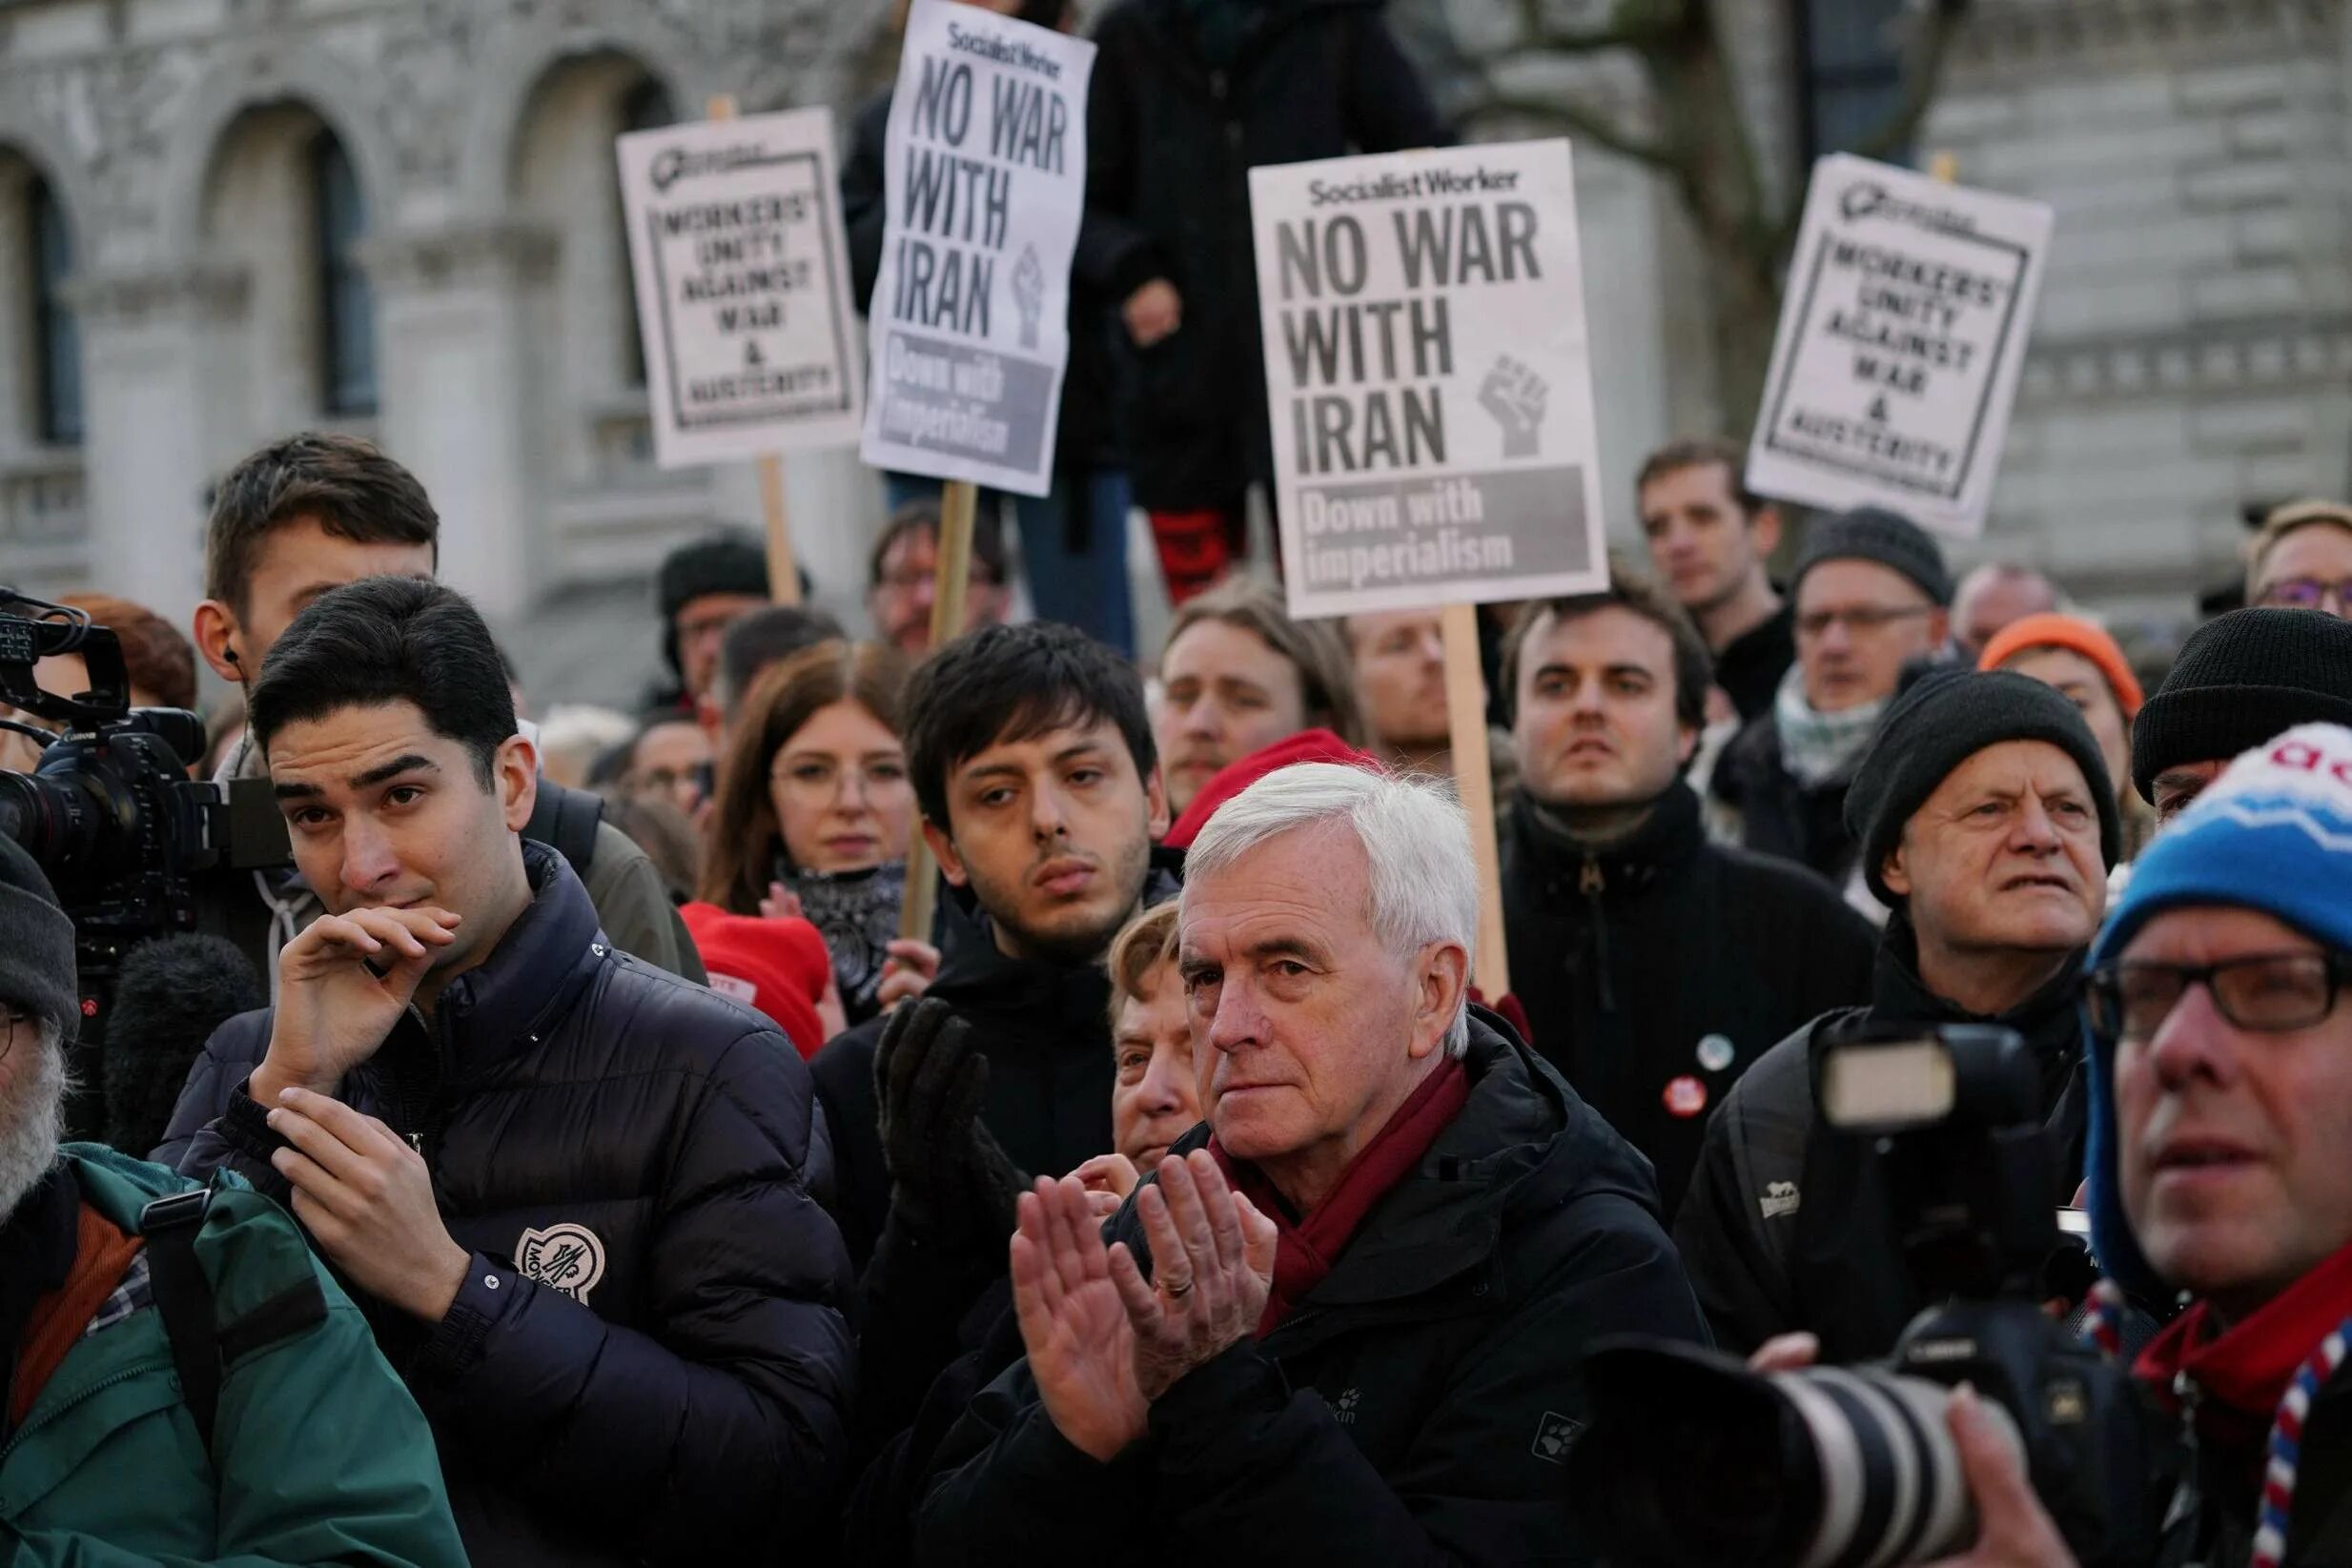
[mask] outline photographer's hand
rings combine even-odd
[[[1963,1385],[1949,1401],[1947,1418],[1978,1515],[1980,1529],[1976,1545],[1966,1554],[1943,1559],[1930,1568],[2076,1568],[2076,1562],[2053,1520],[2035,1497],[2015,1446],[1987,1415],[1974,1391]]]
[[[267,1053],[252,1078],[248,1092],[260,1104],[276,1109],[281,1090],[294,1087],[330,1095],[350,1068],[372,1057],[408,1006],[439,949],[453,942],[460,916],[439,907],[397,908],[358,908],[344,916],[322,915],[280,950],[279,989]]]

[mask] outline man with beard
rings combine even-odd
[[[73,928],[39,867],[11,842],[0,838],[0,1339],[10,1370],[0,1458],[0,1541],[10,1564],[274,1563],[461,1564],[465,1562],[422,1415],[378,1351],[366,1321],[307,1251],[285,1214],[240,1184],[204,1189],[94,1145],[61,1144],[66,1049],[79,1022]]]
[[[942,968],[923,1001],[840,1035],[812,1064],[837,1151],[837,1216],[863,1280],[867,1314],[859,1426],[874,1441],[902,1426],[931,1377],[955,1353],[965,1313],[1006,1267],[1015,1200],[1033,1173],[1060,1173],[1112,1149],[1113,1052],[1108,1022],[1111,987],[1100,962],[1114,935],[1141,906],[1175,892],[1174,875],[1154,865],[1154,844],[1170,823],[1139,677],[1115,651],[1067,625],[1034,622],[976,630],[935,653],[914,671],[905,693],[904,738],[926,836],[951,888]]]
[[[1813,1083],[1821,1049],[1859,1027],[1994,1024],[2017,1031],[2041,1069],[2041,1105],[2061,1179],[2050,1202],[2067,1203],[2082,1175],[2084,1041],[2076,996],[2083,949],[2096,932],[2120,839],[2119,813],[2096,739],[2071,701],[2052,687],[2012,671],[1930,674],[1892,704],[1847,795],[1846,817],[1872,891],[1894,911],[1881,938],[1870,1006],[1824,1015],[1763,1054],[1714,1115],[1675,1227],[1676,1240],[1720,1344],[1746,1354],[1778,1334],[1813,1333],[1823,1359],[1839,1365],[1883,1354],[1920,1306],[1897,1247],[1883,1191],[1871,1179],[1867,1139],[1842,1135],[1815,1121]]]
[[[1504,649],[1505,687],[1513,693],[1522,785],[1502,821],[1503,896],[1515,994],[1525,1008],[1534,1045],[1656,1169],[1663,1213],[1670,1220],[1679,1205],[1711,1110],[1763,1050],[1824,1010],[1868,999],[1874,931],[1822,878],[1799,865],[1708,842],[1697,796],[1682,776],[1699,741],[1709,677],[1707,648],[1681,608],[1640,576],[1614,568],[1607,591],[1527,605]]]

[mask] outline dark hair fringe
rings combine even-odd
[[[1623,607],[1665,631],[1672,646],[1677,723],[1695,729],[1705,728],[1707,694],[1715,678],[1712,656],[1687,612],[1651,580],[1612,552],[1609,564],[1610,586],[1601,592],[1528,601],[1523,605],[1506,635],[1503,649],[1501,677],[1504,709],[1515,723],[1517,716],[1517,684],[1522,650],[1538,619],[1548,613],[1563,624],[1609,607]]]

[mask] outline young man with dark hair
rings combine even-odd
[[[1606,592],[1527,604],[1503,650],[1522,782],[1502,821],[1503,890],[1514,992],[1526,1009],[1535,1048],[1655,1166],[1663,1212],[1670,1221],[1700,1149],[1708,1112],[1762,1051],[1819,1012],[1868,999],[1874,932],[1822,878],[1805,868],[1708,842],[1697,796],[1683,777],[1702,729],[1709,669],[1707,648],[1682,608],[1644,578],[1617,567]]]
[[[1176,879],[1152,847],[1170,824],[1138,674],[1114,650],[1063,624],[1038,622],[973,631],[934,654],[914,672],[906,694],[904,736],[925,834],[951,886],[943,964],[924,1001],[836,1037],[812,1064],[839,1163],[836,1212],[864,1283],[867,1343],[892,1346],[869,1355],[859,1422],[878,1439],[902,1424],[931,1375],[964,1345],[965,1313],[1006,1267],[1015,1200],[1033,1173],[1061,1173],[1113,1148],[1110,1110],[1115,1075],[1103,956],[1121,926],[1144,905],[1172,895]]]
[[[1637,504],[1653,566],[1697,626],[1713,657],[1715,679],[1744,723],[1769,710],[1775,690],[1796,656],[1790,612],[1769,580],[1767,561],[1781,540],[1782,520],[1777,507],[1745,488],[1746,451],[1728,440],[1678,439],[1648,456],[1636,478]]]
[[[248,688],[287,625],[312,601],[337,587],[378,574],[430,580],[436,570],[440,521],[424,490],[410,472],[370,442],[351,437],[305,432],[262,448],[237,463],[216,491],[207,532],[205,601],[194,611],[195,646],[216,675]],[[542,783],[539,818],[525,832],[561,849],[581,873],[607,937],[624,950],[700,983],[706,976],[651,862],[627,836],[599,819],[594,797]],[[277,949],[317,910],[317,897],[297,877],[256,872],[254,898],[221,911],[220,925],[261,972],[274,973]],[[263,775],[264,761],[249,736],[232,746],[222,765],[221,780]]]
[[[486,626],[461,596],[427,581],[375,578],[321,596],[285,630],[251,694],[253,724],[304,875],[327,906],[280,954],[276,1007],[223,1025],[192,1072],[160,1157],[197,1176],[227,1168],[291,1207],[324,1257],[352,1284],[431,1422],[468,1550],[477,1560],[509,1563],[716,1560],[749,1556],[827,1508],[840,1474],[853,1351],[845,1313],[849,1278],[837,1230],[817,1200],[828,1181],[828,1147],[798,1054],[763,1016],[615,951],[562,857],[520,836],[538,785],[535,745],[519,732]]]

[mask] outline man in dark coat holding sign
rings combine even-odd
[[[1178,603],[1218,578],[1240,554],[1248,486],[1271,483],[1272,465],[1247,175],[1252,167],[1440,145],[1453,138],[1381,16],[1380,0],[1119,0],[1101,15],[1089,112],[1089,209],[1079,265],[1096,243],[1111,261],[1103,275],[1119,306],[1135,371],[1121,390],[1135,499],[1150,513],[1171,595]]]

